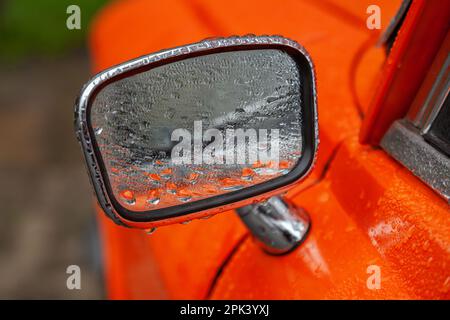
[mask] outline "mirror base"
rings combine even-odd
[[[241,219],[261,246],[263,250],[270,254],[279,255],[289,253],[304,241],[309,231],[311,223],[309,215],[303,208],[295,207],[278,196],[274,196],[263,202],[242,207],[236,210]]]

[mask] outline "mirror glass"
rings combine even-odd
[[[125,208],[134,211],[145,211],[183,204],[235,191],[268,181],[289,173],[301,156],[302,148],[301,80],[299,68],[294,59],[283,51],[276,49],[260,49],[222,52],[193,57],[163,65],[110,83],[101,89],[91,103],[90,124],[107,173],[110,186],[117,201]]]

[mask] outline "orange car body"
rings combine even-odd
[[[91,34],[91,56],[95,72],[137,56],[214,36],[225,36],[235,34],[279,34],[294,39],[306,47],[315,63],[317,73],[320,143],[317,162],[310,176],[290,190],[286,196],[290,201],[306,209],[311,216],[312,226],[306,241],[294,251],[284,256],[271,256],[262,251],[234,212],[221,213],[207,220],[196,220],[186,225],[173,225],[160,228],[150,236],[141,231],[119,227],[99,213],[103,246],[106,283],[109,298],[190,299],[401,299],[450,299],[450,220],[448,203],[376,145],[389,117],[402,117],[406,110],[400,110],[408,101],[393,100],[391,88],[398,83],[396,68],[417,29],[415,16],[427,9],[425,1],[414,1],[405,21],[404,40],[398,39],[388,61],[383,48],[375,46],[381,31],[366,28],[367,8],[372,2],[380,6],[382,26],[386,27],[399,5],[399,1],[346,1],[326,0],[304,1],[273,1],[133,0],[115,2],[106,7],[95,21]],[[367,283],[372,265],[379,266],[381,273],[381,287],[369,289]],[[386,100],[395,105],[386,111]],[[404,92],[418,89],[411,85]],[[442,39],[435,35],[436,46]],[[419,73],[429,70],[427,65]]]

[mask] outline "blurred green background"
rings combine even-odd
[[[107,1],[101,0],[0,0],[0,59],[7,63],[16,62],[31,55],[54,56],[63,54],[69,50],[82,46],[85,40],[89,25],[94,15]],[[65,27],[67,18],[70,15],[66,13],[67,7],[73,4],[79,5],[81,12],[81,30],[69,30]]]
[[[73,122],[73,110],[74,102],[82,86],[91,76],[87,39],[90,24],[98,11],[107,1],[101,0],[0,0],[0,245],[0,299],[52,299],[85,299],[105,297],[102,270],[102,255],[96,224],[92,193],[79,147],[74,135]],[[68,5],[79,5],[81,12],[81,30],[69,30],[66,25]],[[69,265],[78,265],[81,270],[81,290],[69,290],[66,285],[68,275],[66,271]]]

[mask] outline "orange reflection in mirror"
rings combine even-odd
[[[205,179],[206,175],[195,172],[189,172],[182,183],[176,183],[169,179],[173,174],[174,169],[169,167],[163,168],[156,172],[150,173],[141,170],[141,174],[149,179],[149,185],[159,185],[155,188],[152,188],[145,192],[140,192],[132,189],[132,185],[120,188],[116,186],[117,189],[121,189],[119,201],[125,208],[135,211],[144,211],[179,205],[189,202],[204,199],[213,196],[223,194],[224,191],[230,192],[235,191],[267,181],[267,176],[276,177],[282,175],[285,171],[290,169],[294,164],[292,161],[284,160],[277,163],[270,161],[264,163],[257,161],[250,167],[245,167],[233,177],[225,177],[217,180],[215,184],[210,183]],[[115,169],[116,172],[120,174],[119,170]],[[202,172],[201,168],[197,171]]]

